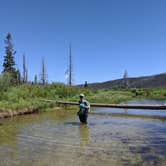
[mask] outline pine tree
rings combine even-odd
[[[88,86],[87,80],[86,82],[85,80],[84,88],[87,88]]]
[[[5,53],[3,65],[3,72],[7,72],[11,74],[14,80],[15,78],[15,81],[17,76],[15,66],[14,56],[16,53],[16,51],[14,51],[12,42],[12,38],[10,33],[8,33],[5,39]]]

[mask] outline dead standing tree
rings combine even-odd
[[[26,66],[25,53],[23,56],[23,83],[27,83],[28,79],[28,71]]]
[[[42,61],[42,65],[41,76],[41,82],[44,86],[47,82],[47,76],[46,71],[46,67],[45,62],[43,57]]]
[[[69,50],[69,64],[68,68],[66,72],[67,78],[67,82],[69,86],[72,86],[73,84],[73,69],[72,56],[71,44],[70,43]]]
[[[37,84],[38,83],[37,76],[36,74],[34,77],[34,84]]]

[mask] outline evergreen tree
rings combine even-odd
[[[10,33],[8,33],[5,40],[5,53],[3,65],[3,72],[7,72],[13,75],[13,78],[16,79],[17,75],[16,77],[16,72],[15,65],[14,56],[16,53],[16,51],[14,51],[12,42],[12,38]]]
[[[128,71],[126,70],[124,71],[123,80],[124,88],[128,88],[129,87],[128,76]]]
[[[87,80],[86,82],[85,80],[84,88],[87,88],[88,86]]]

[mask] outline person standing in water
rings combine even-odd
[[[90,110],[90,105],[88,101],[84,99],[84,94],[80,94],[79,98],[80,96],[79,105],[79,110],[78,115],[81,123],[86,124],[87,124],[88,113]]]

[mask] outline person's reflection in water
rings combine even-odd
[[[87,146],[88,146],[90,138],[89,139],[90,135],[89,129],[88,125],[81,125],[79,126],[80,136],[80,146],[81,150],[85,151]]]

